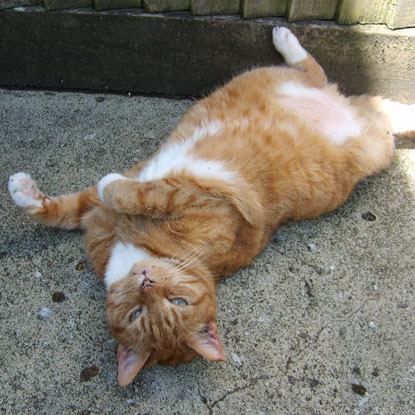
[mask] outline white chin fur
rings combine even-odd
[[[148,253],[141,249],[136,247],[130,243],[124,244],[118,241],[113,248],[110,257],[105,273],[105,283],[108,291],[112,284],[120,280],[126,276],[134,264],[145,259],[154,259]]]

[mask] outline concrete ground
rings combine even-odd
[[[22,170],[30,173],[43,191],[53,194],[78,190],[95,183],[108,172],[120,171],[153,153],[192,102],[188,100],[94,94],[17,91],[0,90],[0,182],[0,274],[1,364],[0,414],[228,414],[415,414],[415,261],[414,256],[415,222],[415,151],[409,142],[400,145],[390,169],[359,184],[343,207],[317,220],[291,223],[278,230],[266,249],[250,266],[220,283],[218,290],[218,323],[228,360],[223,363],[210,363],[200,358],[179,367],[155,367],[143,370],[128,388],[117,386],[116,344],[106,326],[104,285],[96,279],[84,251],[82,232],[50,229],[30,221],[10,200],[6,186],[8,175]]]

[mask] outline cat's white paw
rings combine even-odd
[[[114,181],[119,180],[127,180],[127,178],[117,173],[110,173],[105,176],[99,181],[97,186],[98,194],[99,198],[104,202],[104,190],[105,186]]]
[[[14,202],[19,206],[23,208],[38,208],[42,207],[42,195],[37,188],[36,184],[28,174],[20,172],[9,177],[8,185],[8,189],[11,196]]]
[[[282,54],[287,64],[291,65],[304,60],[307,56],[306,50],[302,47],[297,38],[288,28],[284,27],[275,27],[273,30],[273,43],[278,52]]]

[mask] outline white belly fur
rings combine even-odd
[[[281,85],[278,89],[278,102],[293,112],[306,122],[311,125],[320,133],[334,143],[340,145],[347,141],[348,138],[355,137],[361,133],[361,128],[360,124],[350,109],[325,91],[316,88],[305,86],[299,83],[290,81]]]

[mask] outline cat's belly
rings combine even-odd
[[[352,109],[324,91],[316,88],[305,86],[299,83],[290,81],[281,85],[277,90],[278,96],[278,103],[282,105],[297,115],[305,122],[311,126],[334,143],[341,145],[349,138],[358,136],[361,132],[361,126],[355,114],[353,114]]]

